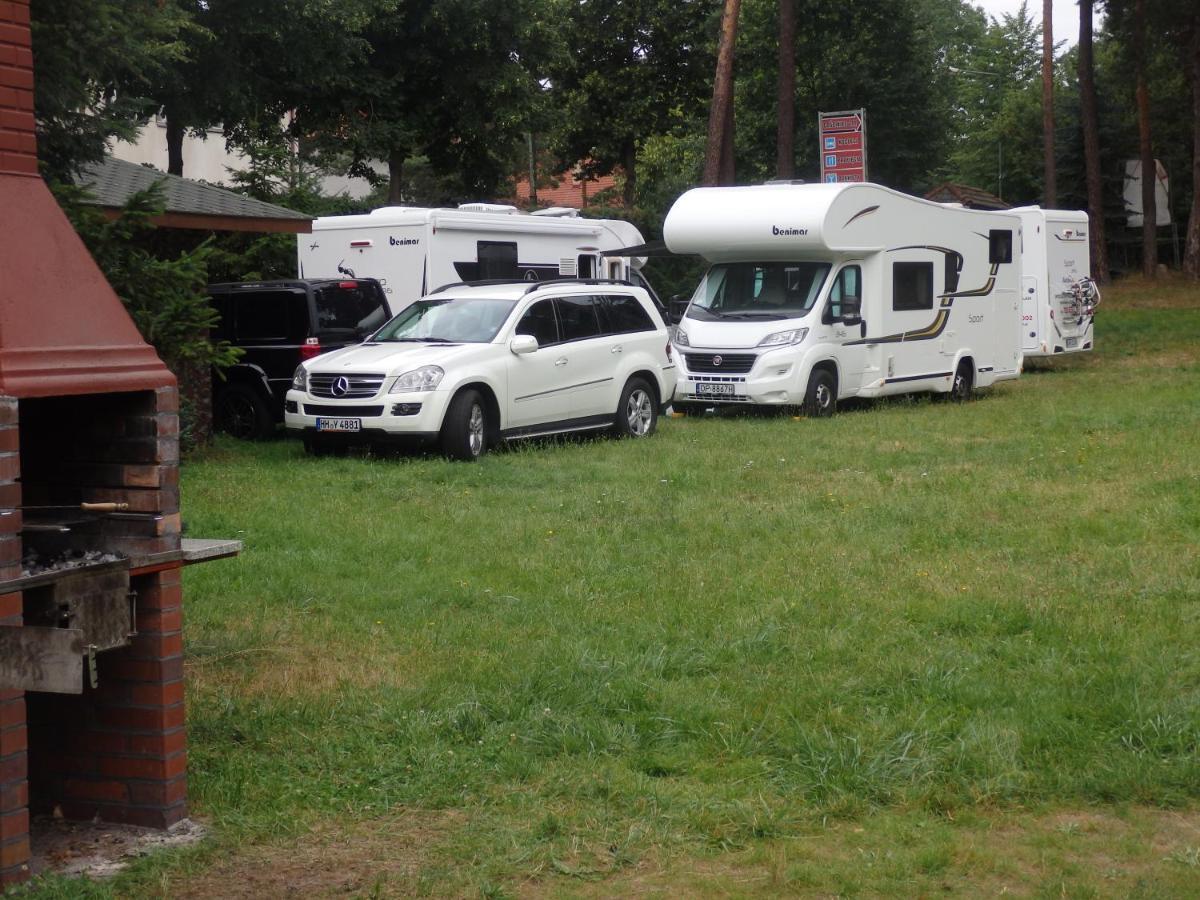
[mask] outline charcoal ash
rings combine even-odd
[[[82,550],[72,549],[53,556],[44,556],[36,550],[28,550],[22,559],[22,576],[26,577],[41,574],[45,572],[67,570],[113,562],[123,559],[121,555],[106,551],[96,550]]]

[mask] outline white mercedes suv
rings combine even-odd
[[[413,303],[360,344],[316,357],[299,365],[285,400],[285,427],[301,435],[307,450],[316,455],[347,444],[410,440],[440,444],[447,456],[473,461],[500,441],[558,433],[608,429],[619,436],[644,437],[654,432],[660,410],[670,402],[677,378],[666,325],[646,291],[623,282],[569,280],[448,285]]]

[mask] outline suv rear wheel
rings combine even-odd
[[[217,429],[242,440],[262,440],[274,434],[276,423],[265,401],[254,389],[245,385],[231,384],[222,389],[218,395],[214,411],[214,424]]]
[[[643,378],[635,377],[627,382],[622,392],[615,420],[614,429],[615,434],[620,437],[645,437],[654,433],[657,422],[657,405],[653,390]]]

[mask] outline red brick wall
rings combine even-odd
[[[38,171],[33,106],[33,61],[31,47],[28,0],[0,0],[0,172],[36,175]]]
[[[27,878],[30,852],[28,819],[27,740],[25,696],[22,691],[0,691],[0,888]],[[21,504],[17,434],[18,401],[14,398],[0,397],[0,509],[16,511]],[[19,510],[0,517],[0,581],[19,577],[21,550],[21,515]],[[22,613],[22,594],[16,593],[0,596],[0,627],[20,626]]]

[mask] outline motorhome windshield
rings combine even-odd
[[[416,301],[392,319],[370,338],[369,342],[487,343],[493,340],[516,303],[510,299],[474,298],[468,299],[430,298]]]
[[[740,262],[716,264],[710,268],[694,294],[686,317],[705,320],[726,319],[779,319],[803,317],[814,307],[831,264],[821,262]]]

